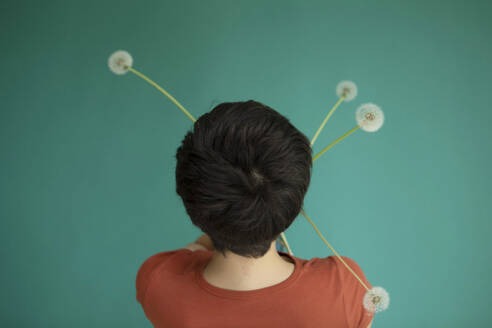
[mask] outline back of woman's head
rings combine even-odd
[[[304,197],[310,184],[312,164],[312,150],[308,138],[291,124],[289,120],[271,108],[253,100],[242,102],[231,102],[219,104],[208,113],[201,116],[195,123],[193,129],[186,134],[176,154],[176,191],[182,198],[187,212],[194,224],[210,236],[216,250],[224,254],[228,251],[242,256],[257,258],[263,256],[280,233],[287,229],[302,209]]]

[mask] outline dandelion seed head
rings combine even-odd
[[[354,99],[357,95],[357,87],[355,83],[351,81],[345,80],[346,81],[342,81],[337,85],[336,92],[339,97],[341,97],[345,95],[344,101],[350,101]]]
[[[126,51],[122,50],[118,50],[111,55],[108,60],[108,65],[111,71],[117,75],[121,75],[127,73],[128,69],[132,67],[133,59],[131,55]]]
[[[387,309],[389,305],[389,299],[390,301],[389,295],[385,289],[377,286],[367,291],[363,299],[363,304],[366,309],[371,312],[379,312],[383,311]]]
[[[360,105],[356,111],[356,120],[361,129],[367,132],[374,132],[380,129],[384,122],[384,115],[381,109],[377,105],[370,103],[366,103],[361,105]]]

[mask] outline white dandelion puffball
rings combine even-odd
[[[367,291],[363,299],[363,304],[365,308],[369,311],[373,313],[375,312],[379,312],[383,311],[387,309],[389,305],[389,295],[384,288],[380,287],[374,287],[368,291]]]
[[[345,101],[350,101],[354,99],[357,95],[357,87],[355,83],[351,81],[345,80],[346,81],[342,81],[337,85],[336,92],[339,97],[341,97],[345,94],[344,102]]]
[[[132,66],[133,60],[132,56],[126,51],[122,50],[118,50],[111,55],[108,60],[108,65],[111,71],[117,75],[121,75],[127,73],[128,69]]]
[[[361,105],[360,105],[356,111],[356,120],[361,129],[367,132],[374,132],[380,129],[384,122],[384,115],[381,109],[377,105],[370,103],[366,103]]]

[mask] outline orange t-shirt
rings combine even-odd
[[[375,314],[365,310],[362,303],[366,290],[341,262],[334,256],[305,260],[280,251],[278,253],[291,259],[295,266],[294,272],[285,280],[275,285],[255,290],[239,291],[219,288],[208,283],[202,276],[202,271],[214,253],[211,251],[179,249],[157,253],[146,260],[139,269],[136,280],[136,297],[153,326],[165,328],[232,328],[253,327],[257,328],[324,327],[359,327],[366,328]],[[355,261],[344,256],[344,260],[369,288],[373,288]]]

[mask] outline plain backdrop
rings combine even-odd
[[[391,295],[390,308],[375,316],[374,327],[485,327],[490,325],[491,266],[491,133],[490,126],[492,1],[484,1],[144,1],[4,1],[0,2],[0,157],[0,247],[1,261],[0,326],[10,327],[151,327],[135,297],[135,274],[144,260],[157,252],[181,248],[198,237],[202,231],[193,226],[175,189],[175,152],[192,122],[168,99],[131,73],[119,77],[108,70],[107,59],[114,50],[125,49],[133,55],[134,66],[162,85],[197,118],[222,102],[255,99],[279,111],[311,139],[336,99],[335,88],[342,79],[356,82],[360,92],[355,100],[340,105],[313,146],[315,154],[355,125],[355,109],[364,102],[379,104],[385,115],[385,125],[375,134],[358,130],[314,162],[312,183],[305,199],[305,210],[338,252],[358,262],[372,285],[384,287]],[[295,256],[306,259],[333,255],[301,214],[285,233]]]

